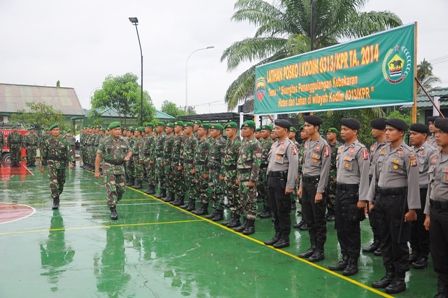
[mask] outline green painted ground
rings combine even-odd
[[[35,171],[34,175],[5,177],[0,177],[0,202],[28,204],[36,209],[36,213],[31,217],[18,221],[0,225],[0,297],[179,297],[183,296],[202,297],[379,297],[377,293],[293,258],[296,254],[309,246],[307,233],[294,231],[291,236],[292,246],[287,249],[288,255],[262,245],[259,241],[244,238],[221,227],[179,210],[145,194],[129,189],[118,208],[120,219],[111,223],[105,201],[105,194],[102,180],[95,180],[91,173],[78,169],[69,171],[60,211],[52,212],[49,196],[48,178]],[[412,270],[407,274],[408,291],[399,297],[433,297],[435,288],[435,275],[431,267],[424,270]],[[380,258],[364,254],[360,261],[361,272],[353,278],[367,285],[384,274]],[[337,242],[333,225],[328,223],[327,259],[319,264],[325,266],[337,261]],[[272,225],[269,219],[257,220],[257,233],[252,237],[261,240],[269,239],[272,235]],[[363,243],[369,243],[371,235],[367,220],[363,224]]]

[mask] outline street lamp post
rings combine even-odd
[[[138,30],[138,18],[136,17],[129,17],[130,22],[135,26],[138,39],[139,47],[140,51],[141,63],[141,92],[140,111],[140,122],[139,120],[140,125],[143,125],[143,57],[141,43]]]
[[[206,47],[197,49],[191,52],[188,56],[185,63],[185,112],[187,111],[188,107],[188,63],[192,55],[200,51],[212,49],[215,47],[213,46],[208,46]]]

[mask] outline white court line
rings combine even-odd
[[[25,219],[33,215],[36,211],[36,209],[31,206],[24,204],[7,203],[3,203],[3,202],[0,204],[8,204],[13,205],[24,206],[28,207],[32,209],[32,212],[29,214],[23,217],[19,218],[4,222],[0,222],[0,225],[3,224],[14,222],[24,219]]]

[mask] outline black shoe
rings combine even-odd
[[[236,227],[241,226],[240,220],[240,216],[235,214],[232,214],[232,218],[231,219],[226,225],[228,228],[232,228]]]
[[[266,210],[262,211],[259,215],[260,218],[270,218],[271,216],[271,212]]]
[[[294,227],[292,228],[301,229],[302,226],[305,225],[305,221],[302,219],[300,222],[292,226]]]
[[[438,280],[437,289],[437,294],[433,297],[436,298],[447,298],[448,296],[448,283],[444,283],[444,282],[439,276]]]
[[[427,257],[421,257],[416,260],[417,261],[412,262],[412,264],[413,268],[418,269],[423,269],[427,267],[428,263]]]
[[[135,182],[133,187],[137,189],[141,189],[142,187],[142,181],[138,179],[135,179]]]
[[[343,259],[338,261],[338,263],[337,264],[332,266],[328,266],[328,270],[329,269],[333,271],[342,271],[347,267],[348,261],[348,257],[343,257]]]
[[[409,261],[410,263],[415,262],[418,258],[418,253],[416,252],[412,252],[409,256]]]
[[[199,215],[207,215],[208,213],[208,204],[206,203],[201,203],[201,205],[198,209],[193,211],[194,214]]]
[[[215,216],[211,219],[216,222],[216,221],[220,221],[224,219],[223,212],[222,210],[219,210],[215,212]]]
[[[400,293],[406,290],[406,284],[403,279],[399,278],[401,279],[394,279],[385,289],[386,293],[391,294],[395,294]]]
[[[184,205],[184,199],[182,198],[177,198],[172,204],[175,206],[179,206]]]
[[[163,200],[166,202],[170,202],[174,200],[172,193],[169,191],[168,191],[166,196]]]
[[[377,248],[373,253],[375,256],[382,256],[382,251],[381,246]]]
[[[193,211],[195,208],[195,202],[194,200],[190,200],[186,209],[188,211]]]
[[[310,228],[306,222],[304,222],[304,223],[300,228],[299,226],[299,230],[304,231],[311,229]]]
[[[329,215],[326,215],[326,221],[332,222],[330,221],[335,221],[335,215],[331,214],[327,214]]]
[[[55,198],[53,198],[53,203],[52,210],[56,210],[59,209],[59,205],[60,201],[59,196]]]
[[[358,274],[358,264],[357,259],[353,258],[350,258],[347,265],[343,271],[342,274],[345,276],[351,276],[356,274],[357,272]]]
[[[112,220],[116,220],[118,219],[118,215],[116,211],[116,207],[110,207],[111,214],[110,217]]]
[[[323,252],[322,251],[318,251],[316,250],[308,259],[308,261],[313,262],[318,262],[325,259],[325,256]]]
[[[233,228],[234,231],[238,232],[242,232],[246,229],[247,223],[247,219],[244,220],[246,221],[239,226]]]
[[[252,220],[247,220],[246,227],[242,232],[245,235],[250,235],[255,233],[255,220],[251,219]]]
[[[155,187],[152,185],[148,185],[148,188],[146,193],[152,195],[156,194],[155,193]]]
[[[273,247],[279,249],[287,247],[291,246],[290,245],[289,239],[287,239],[281,238],[281,239],[277,241],[277,242],[273,244]]]
[[[298,255],[298,257],[303,258],[308,258],[313,255],[314,249],[315,248],[311,248],[306,251]]]
[[[159,198],[165,198],[166,196],[166,191],[167,190],[163,189],[161,190],[160,191]]]
[[[208,219],[212,219],[216,214],[216,211],[215,211],[212,213],[204,216],[204,218]]]
[[[391,272],[386,272],[386,275],[379,280],[372,283],[372,287],[375,288],[385,288],[391,284],[393,277],[393,273]]]
[[[273,238],[269,240],[265,241],[264,242],[265,245],[272,245],[276,243],[276,242],[280,240],[280,233],[278,232],[276,232]]]
[[[375,242],[375,241],[367,247],[362,249],[363,252],[368,253],[372,253],[379,248],[379,242]]]

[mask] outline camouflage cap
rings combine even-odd
[[[246,120],[246,122],[245,120],[241,126],[241,128],[245,127],[249,127],[250,128],[255,129],[256,126],[254,121],[252,120]]]
[[[211,126],[207,123],[203,123],[199,124],[200,126],[201,127],[208,130],[210,127]]]
[[[131,126],[131,127],[128,128],[128,130],[132,132],[135,131],[135,128]]]
[[[174,127],[174,123],[170,123],[172,122],[168,123],[164,126],[172,128]]]
[[[296,133],[297,131],[296,127],[291,126],[289,130],[291,132],[292,132]]]
[[[209,128],[212,129],[214,129],[222,131],[224,129],[222,125],[218,123],[213,123],[211,124],[210,124]]]
[[[192,123],[194,124],[201,125],[202,123],[202,121],[200,120],[193,120]]]
[[[237,129],[237,127],[238,127],[236,122],[229,122],[225,124],[224,127],[225,129],[229,128],[233,128]]]
[[[184,126],[184,122],[182,121],[176,121],[175,123],[174,121],[174,126],[179,126],[183,127]]]
[[[184,127],[193,127],[194,123],[192,122],[184,122],[183,128]]]
[[[256,132],[260,132],[262,130],[261,127],[257,127],[255,130]]]
[[[57,123],[55,123],[51,125],[48,130],[50,130],[50,131],[56,128],[59,128],[59,124]]]
[[[272,131],[273,129],[272,125],[264,125],[263,127],[262,125],[262,130],[265,130]]]
[[[331,128],[328,128],[326,132],[329,133],[334,133],[338,134],[339,133],[337,129],[333,127],[329,127]]]

